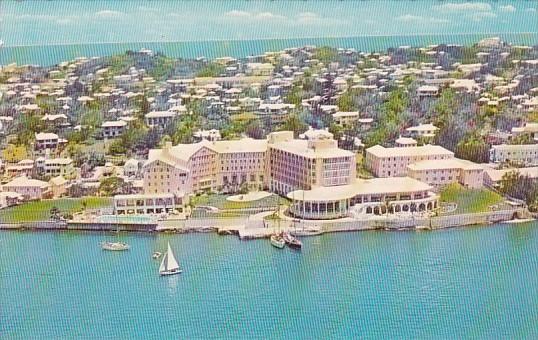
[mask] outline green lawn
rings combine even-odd
[[[440,192],[441,202],[451,203],[453,202],[457,204],[457,208],[455,213],[473,213],[490,211],[490,206],[503,202],[502,196],[488,189],[467,189],[456,183],[447,186]]]
[[[108,207],[112,207],[112,199],[107,197],[87,197],[83,198],[66,198],[50,200],[44,200],[31,202],[0,210],[0,223],[9,223],[32,222],[43,220],[48,220],[50,216],[50,211],[52,207],[57,207],[60,211],[61,214],[72,213],[83,209],[83,201],[86,205],[86,208],[91,209],[103,208]]]

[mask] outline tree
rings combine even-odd
[[[103,196],[112,196],[123,193],[122,192],[122,188],[125,184],[124,180],[118,177],[114,176],[110,177],[109,177],[102,180],[99,186],[99,193]]]
[[[338,55],[337,49],[332,47],[327,46],[324,46],[317,48],[314,53],[313,58],[325,63],[338,60],[337,59]]]
[[[82,145],[79,144],[75,142],[70,141],[67,146],[65,151],[66,151],[68,156],[73,159],[73,160],[77,166],[80,166],[84,161],[86,155],[85,154]]]
[[[225,68],[223,65],[215,63],[211,63],[201,69],[196,73],[196,77],[215,77],[219,76],[223,73],[225,72]]]
[[[469,134],[456,145],[455,154],[456,157],[472,161],[478,163],[487,163],[489,160],[489,147],[483,139],[475,134]]]
[[[6,148],[2,151],[2,159],[6,161],[6,162],[15,163],[27,158],[28,156],[27,150],[25,145],[21,145],[17,146],[13,144],[8,144]]]
[[[286,102],[289,103],[299,106],[301,104],[303,96],[303,92],[300,86],[294,85],[287,94],[286,97]]]
[[[344,133],[343,132],[344,130],[340,125],[333,123],[329,126],[329,132],[333,134],[333,138],[338,141],[343,137]]]
[[[60,209],[58,207],[54,206],[50,209],[50,218],[54,220],[58,220],[60,217]]]
[[[520,145],[525,144],[532,144],[534,143],[533,139],[530,134],[522,134],[514,137],[510,140],[510,144],[516,144]]]
[[[337,99],[336,104],[337,105],[339,110],[342,111],[347,112],[354,111],[356,108],[354,103],[354,99],[353,94],[349,91],[347,91],[344,93]]]
[[[285,131],[292,131],[294,132],[294,136],[296,137],[300,134],[305,132],[308,128],[307,124],[306,124],[299,118],[297,114],[290,114],[286,120],[284,122],[280,130]]]
[[[502,177],[499,186],[499,191],[505,195],[525,201],[531,211],[538,208],[538,182],[534,179],[527,175],[522,175],[519,171],[516,170],[505,173]]]
[[[252,138],[256,139],[260,139],[264,138],[264,130],[262,125],[259,120],[251,120],[251,121],[247,123],[245,130],[246,135]]]

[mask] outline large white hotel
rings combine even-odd
[[[365,213],[378,213],[433,210],[437,207],[438,196],[432,192],[429,184],[410,178],[360,180],[356,178],[356,158],[355,153],[338,148],[337,143],[327,131],[311,134],[305,139],[295,139],[291,131],[272,132],[267,139],[259,140],[247,138],[230,141],[208,141],[172,146],[169,142],[164,148],[151,150],[143,168],[144,194],[135,200],[127,196],[118,196],[115,200],[116,214],[168,212],[173,209],[168,205],[161,209],[155,206],[153,196],[161,198],[162,194],[180,210],[188,200],[189,195],[200,192],[236,192],[245,186],[250,190],[268,190],[294,200],[289,212],[298,218],[319,219],[332,219],[347,216],[351,209]],[[144,207],[146,201],[150,203],[151,207]],[[139,206],[132,206],[137,201]]]

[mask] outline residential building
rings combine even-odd
[[[433,160],[427,160],[421,161],[408,165],[408,176],[415,179],[431,185],[437,188],[453,183],[459,183],[465,187],[474,189],[483,187],[483,179],[484,169],[479,165],[469,161],[456,158]]]
[[[258,108],[258,110],[256,113],[260,118],[271,121],[271,123],[276,124],[282,123],[288,117],[288,113],[295,108],[295,104],[279,103],[261,103]]]
[[[49,183],[42,181],[34,179],[29,178],[25,176],[17,177],[8,183],[2,186],[2,191],[7,192],[13,192],[19,194],[23,196],[25,200],[33,200],[37,199],[50,198],[52,194]]]
[[[525,126],[521,127],[516,127],[512,128],[512,134],[515,136],[526,134],[529,134],[537,143],[538,141],[538,123],[526,123]]]
[[[365,160],[367,168],[377,177],[399,177],[407,175],[408,165],[421,161],[428,160],[436,160],[449,159],[454,157],[454,153],[440,146],[427,144],[429,145],[410,147],[401,148],[403,147],[388,148],[378,145],[371,147],[366,150],[366,155]]]
[[[51,152],[55,152],[59,146],[67,142],[65,139],[60,139],[58,135],[54,133],[35,133],[35,149],[37,153],[46,153],[48,149]]]
[[[268,63],[247,63],[246,65],[245,74],[249,76],[268,76],[272,74],[273,72],[274,67],[272,64]]]
[[[436,86],[428,85],[424,85],[417,88],[416,92],[419,97],[431,97],[438,96],[439,94],[439,88]]]
[[[195,132],[193,136],[196,141],[208,140],[209,141],[216,141],[221,140],[221,135],[219,130],[215,129],[210,129],[212,130],[200,130],[196,132]]]
[[[149,127],[153,128],[154,127],[160,127],[164,128],[165,127],[172,122],[175,117],[178,116],[178,112],[168,111],[154,111],[147,113],[145,116],[146,123]]]
[[[41,157],[37,159],[36,158],[35,167],[38,174],[54,177],[61,176],[68,179],[72,179],[76,177],[76,170],[74,166],[73,160],[70,158],[56,158],[48,159]]]
[[[128,123],[123,120],[120,120],[116,121],[108,121],[103,123],[102,126],[103,131],[102,132],[104,138],[114,138],[118,137],[123,133],[126,128],[127,124]]]
[[[57,176],[50,179],[49,182],[52,193],[52,197],[56,198],[64,196],[67,192],[67,186],[68,182],[65,178],[61,176]]]
[[[130,159],[126,161],[123,167],[124,173],[124,175],[128,177],[132,177],[137,175],[139,171],[139,161],[135,159]]]
[[[334,123],[335,123],[343,127],[353,127],[356,122],[358,121],[359,117],[359,113],[358,111],[348,112],[339,111],[331,115],[333,116]]]
[[[8,177],[15,177],[24,175],[26,176],[30,176],[35,173],[34,172],[34,161],[29,159],[25,159],[18,162],[17,164],[13,165],[6,166],[6,167],[5,171]]]
[[[400,136],[397,140],[396,138],[395,145],[397,147],[415,147],[417,146],[417,142],[415,139],[408,137],[402,137]]]
[[[527,176],[533,180],[538,181],[538,167],[527,167],[523,168],[519,168],[499,169],[486,169],[484,173],[484,184],[489,187],[498,188],[501,183],[503,176],[509,173],[513,172],[517,172],[523,176]]]
[[[534,144],[512,145],[500,144],[502,145],[493,145],[490,150],[490,161],[496,163],[515,163],[528,166],[538,165],[538,144]]]
[[[0,192],[0,209],[19,204],[19,203],[23,202],[24,198],[23,196],[15,192],[1,191]]]
[[[417,126],[415,126],[407,128],[406,131],[412,136],[410,137],[418,138],[422,137],[423,138],[431,138],[435,137],[436,132],[440,129],[432,124],[420,124]]]

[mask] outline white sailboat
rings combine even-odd
[[[179,267],[179,265],[173,253],[169,243],[168,242],[168,246],[167,251],[161,263],[159,270],[160,275],[164,276],[165,275],[172,275],[181,273],[182,271]]]

